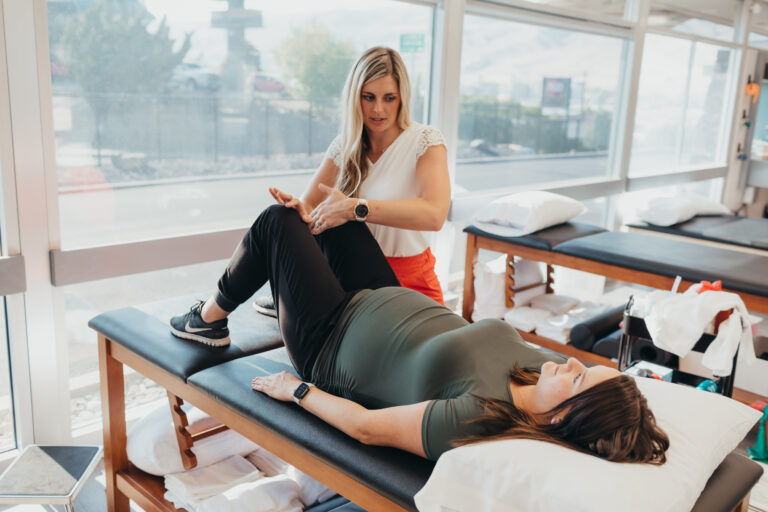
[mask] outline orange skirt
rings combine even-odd
[[[408,257],[386,257],[389,263],[401,284],[401,286],[409,288],[422,293],[445,306],[441,287],[435,272],[435,265],[436,259],[428,247],[425,251],[417,255]]]

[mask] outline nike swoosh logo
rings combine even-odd
[[[212,330],[209,328],[194,328],[190,326],[190,322],[188,320],[185,326],[185,331],[191,333],[206,331]]]

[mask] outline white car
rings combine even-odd
[[[209,68],[194,63],[182,62],[174,68],[169,84],[173,88],[185,90],[208,90],[213,91],[219,89],[221,84],[220,76],[216,72]]]

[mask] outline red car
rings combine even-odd
[[[282,82],[275,78],[264,74],[254,73],[249,78],[248,83],[252,92],[259,94],[273,94],[283,96],[287,95],[286,87]]]

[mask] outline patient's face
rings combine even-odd
[[[595,366],[587,369],[581,362],[574,358],[569,358],[565,364],[557,364],[553,362],[544,363],[541,368],[541,375],[535,387],[535,398],[538,411],[542,413],[550,410],[565,400],[601,382],[620,375],[617,370],[603,366]]]

